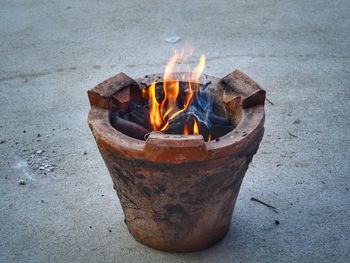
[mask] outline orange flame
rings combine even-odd
[[[184,127],[183,134],[185,135],[189,135],[190,131],[189,133],[189,128],[187,123],[186,122]]]
[[[162,117],[159,110],[159,104],[156,98],[156,83],[154,82],[150,85],[149,89],[149,93],[150,109],[150,122],[153,130],[159,130],[162,126],[163,122]]]
[[[165,70],[163,83],[164,99],[160,104],[156,98],[156,94],[155,83],[152,83],[149,89],[150,118],[150,121],[153,131],[164,131],[168,129],[170,120],[176,117],[187,109],[192,99],[195,92],[198,92],[199,88],[199,80],[205,66],[205,56],[201,54],[200,60],[198,64],[190,75],[189,78],[184,75],[177,78],[178,79],[182,79],[188,81],[188,88],[186,97],[183,108],[179,109],[176,104],[180,89],[179,81],[175,78],[173,74],[178,63],[179,64],[192,53],[192,50],[185,52],[184,50],[180,53],[176,51],[170,58]],[[189,134],[189,130],[186,124],[183,130],[184,134]],[[199,134],[198,125],[196,122],[197,128],[197,134]]]
[[[194,119],[193,132],[194,135],[199,135],[199,127],[197,122],[196,119]]]

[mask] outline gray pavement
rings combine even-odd
[[[350,90],[350,1],[344,1],[125,1],[86,1],[0,0],[0,262],[350,262],[349,190],[350,160]],[[263,86],[274,105],[266,104],[266,132],[260,148],[246,175],[235,210],[230,231],[223,240],[211,248],[198,253],[172,254],[149,249],[133,239],[124,224],[122,211],[108,174],[86,122],[89,107],[86,90],[112,75],[122,71],[133,77],[139,77],[145,74],[162,72],[172,49],[181,47],[185,43],[191,43],[195,48],[197,56],[204,52],[208,58],[205,73],[221,77],[236,69],[242,70]],[[260,204],[250,201],[251,196],[261,199],[279,208],[277,214]],[[175,44],[166,43],[165,37],[180,35],[181,41]]]

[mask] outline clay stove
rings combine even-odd
[[[112,125],[112,114],[115,110],[126,109],[130,106],[130,100],[135,97],[134,92],[139,92],[156,82],[163,83],[163,74],[157,74],[134,80],[123,73],[118,74],[88,91],[91,108],[89,112],[88,122],[110,174],[125,215],[125,223],[135,239],[148,246],[160,250],[181,252],[198,250],[206,248],[224,237],[229,228],[233,211],[242,181],[249,164],[257,150],[263,135],[265,91],[245,74],[237,70],[221,79],[206,75],[199,78],[199,83],[206,86],[209,82],[215,98],[225,111],[234,129],[212,141],[201,135],[168,134],[157,132],[152,132],[143,137],[133,138],[128,132],[115,129]],[[184,74],[174,75],[173,79],[179,78]]]

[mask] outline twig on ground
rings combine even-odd
[[[266,98],[266,102],[267,100],[273,107],[275,104],[273,102],[266,97],[265,100]]]
[[[298,136],[293,134],[288,131],[287,131],[289,135],[295,138],[298,138]]]
[[[269,208],[276,213],[278,213],[278,209],[275,207],[260,200],[256,198],[252,197],[251,198],[250,200],[253,201],[257,202],[264,205]]]

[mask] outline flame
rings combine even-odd
[[[197,123],[196,119],[194,119],[193,132],[194,135],[199,135],[199,127]]]
[[[202,73],[204,69],[205,65],[205,55],[201,55],[199,63],[195,68],[193,72],[192,73],[191,79],[194,81],[195,85],[195,92],[198,92],[199,88],[199,80]]]
[[[149,89],[149,93],[150,109],[150,122],[153,130],[159,130],[162,126],[163,122],[162,117],[159,110],[159,104],[156,98],[156,83],[154,82],[150,85]]]
[[[185,135],[189,135],[190,131],[189,133],[189,128],[187,123],[186,122],[184,127],[183,134]]]
[[[191,55],[193,50],[183,51],[181,52],[175,51],[173,55],[170,58],[165,70],[163,83],[164,99],[160,104],[156,98],[156,94],[155,83],[152,83],[149,89],[150,120],[153,131],[164,131],[168,129],[170,120],[176,117],[187,109],[195,93],[199,91],[199,80],[205,66],[205,56],[201,55],[198,65],[194,69],[188,76],[184,74],[181,76],[176,78],[173,74],[178,64],[182,64],[183,60]],[[188,88],[183,106],[183,108],[178,108],[177,101],[180,90],[180,85],[179,81],[174,79],[180,79],[188,81]],[[183,133],[185,134],[189,134],[189,129],[186,123]],[[198,124],[195,122],[198,135],[199,133]]]

